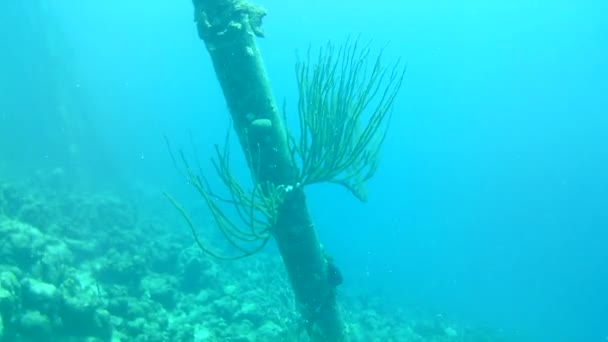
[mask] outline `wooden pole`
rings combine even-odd
[[[292,162],[287,142],[287,134],[270,87],[256,39],[263,36],[261,21],[266,12],[262,8],[243,0],[193,0],[198,35],[204,42],[211,58],[234,124],[242,148],[251,157],[249,162],[258,182],[271,182],[276,185],[295,185],[295,167]],[[307,207],[305,193],[299,188],[289,193],[280,210],[278,221],[273,234],[287,270],[300,312],[304,320],[304,327],[313,342],[346,341],[344,326],[336,300],[335,286],[328,277],[331,266],[325,258]]]

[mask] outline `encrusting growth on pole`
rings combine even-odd
[[[217,147],[213,164],[217,173],[228,190],[228,195],[223,198],[211,190],[201,172],[193,168],[181,153],[180,161],[186,177],[204,199],[224,237],[237,254],[226,256],[213,251],[202,242],[188,214],[172,197],[167,196],[185,218],[199,246],[204,252],[221,259],[235,259],[251,255],[262,249],[271,237],[275,239],[283,260],[310,340],[316,342],[348,341],[347,334],[337,303],[335,288],[341,281],[337,268],[322,249],[307,207],[304,186],[315,183],[328,182],[343,185],[362,201],[367,199],[363,185],[376,171],[380,148],[386,134],[392,104],[401,85],[405,69],[398,62],[389,68],[382,67],[379,54],[370,67],[369,46],[360,47],[357,41],[347,43],[337,48],[330,44],[320,50],[318,58],[314,61],[308,52],[306,60],[297,62],[296,71],[299,93],[298,110],[300,127],[296,134],[286,129],[286,110],[280,115],[254,38],[263,36],[261,21],[266,13],[262,8],[242,0],[194,0],[195,18],[199,36],[206,44],[231,115],[233,126],[246,157],[253,183],[252,189],[246,189],[232,175],[229,165],[228,134],[223,148]],[[228,215],[224,208],[225,203],[233,208],[236,215]]]

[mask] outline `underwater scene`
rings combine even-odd
[[[608,2],[587,0],[451,0],[408,1],[312,0],[129,0],[1,0],[0,13],[0,341],[190,342],[608,342]]]

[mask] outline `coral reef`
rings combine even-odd
[[[232,341],[237,342],[260,341],[308,341],[300,318],[296,316],[293,296],[280,260],[273,253],[261,253],[250,258],[233,262],[218,261],[199,251],[185,231],[176,232],[170,228],[174,216],[161,217],[156,210],[147,211],[114,196],[71,193],[58,194],[28,185],[0,184],[0,312],[0,341]],[[398,312],[393,313],[359,298],[345,298],[345,309],[351,341],[495,341],[499,340],[450,324],[444,319],[411,319]]]

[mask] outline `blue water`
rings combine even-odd
[[[360,204],[342,189],[319,184],[309,190],[311,208],[323,243],[345,273],[344,291],[379,293],[399,305],[415,307],[469,324],[485,325],[528,341],[605,341],[608,337],[608,40],[608,3],[597,1],[427,1],[423,2],[381,1],[287,1],[269,0],[261,2],[270,12],[264,23],[266,37],[260,45],[277,100],[285,99],[294,114],[296,97],[294,65],[296,51],[360,33],[364,39],[373,39],[379,48],[387,42],[386,60],[401,56],[408,64],[405,84],[395,104],[395,114],[378,173],[369,185],[369,204]],[[87,105],[86,125],[95,135],[82,142],[92,164],[83,165],[99,183],[112,184],[119,188],[178,189],[181,181],[170,165],[162,135],[166,134],[177,144],[187,144],[191,131],[204,160],[212,153],[211,145],[222,141],[228,124],[226,107],[203,43],[197,39],[190,1],[111,1],[56,1],[55,15],[70,51],[65,55],[74,69],[74,87],[81,89]],[[10,116],[20,101],[4,101],[3,126],[19,125],[28,139],[28,166],[43,164],[62,153],[37,140],[37,127],[48,125],[40,108],[27,125]],[[0,141],[12,158],[6,169],[24,162],[5,136]],[[15,81],[15,97],[36,98],[27,87],[27,80]],[[13,39],[14,49],[35,53],[34,42]],[[9,21],[2,24],[3,36],[8,36]]]

